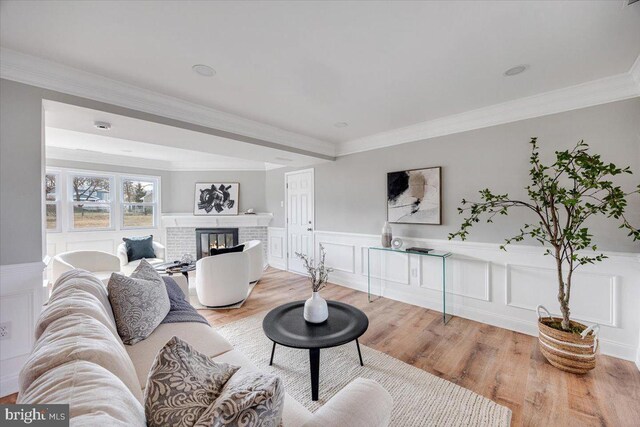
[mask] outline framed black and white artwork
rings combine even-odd
[[[387,221],[394,223],[429,224],[441,225],[441,167],[432,167],[428,168],[391,172],[387,174]]]
[[[238,211],[239,183],[195,183],[195,192],[194,215],[237,215]]]

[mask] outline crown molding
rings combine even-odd
[[[54,62],[5,48],[0,48],[0,74],[1,78],[118,106],[132,109],[206,127],[269,141],[297,149],[333,157],[335,153],[335,144],[320,140],[211,108],[121,82]]]
[[[156,171],[184,172],[189,171],[264,171],[283,166],[277,165],[265,164],[261,167],[251,166],[243,166],[241,161],[237,164],[231,164],[228,162],[191,162],[164,160],[158,160],[136,157],[104,153],[86,150],[79,150],[48,146],[47,149],[47,159],[88,163],[103,164]]]
[[[433,120],[341,143],[338,147],[337,156],[340,156],[453,134],[568,111],[636,97],[640,96],[640,57],[629,72],[519,99]]]

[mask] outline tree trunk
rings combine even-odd
[[[561,247],[557,246],[555,249],[555,255],[557,267],[558,289],[558,300],[563,319],[561,323],[562,330],[569,331],[570,329],[570,321],[569,319],[570,311],[566,297],[565,288],[565,281],[564,283],[562,264]]]

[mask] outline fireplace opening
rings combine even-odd
[[[216,249],[232,247],[238,245],[238,228],[198,228],[196,231],[196,244],[197,260],[210,255],[210,249],[216,248]]]

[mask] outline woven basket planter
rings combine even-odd
[[[596,364],[596,354],[598,347],[598,337],[599,325],[594,325],[589,327],[577,322],[571,321],[572,325],[580,327],[584,330],[581,335],[552,328],[548,324],[552,322],[561,322],[562,318],[552,317],[544,307],[538,306],[539,347],[541,352],[552,365],[562,370],[578,374],[583,374],[595,368]],[[544,310],[548,316],[542,317],[540,310]]]

